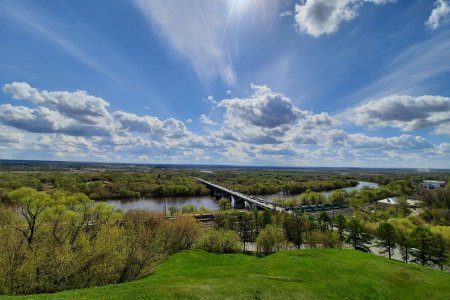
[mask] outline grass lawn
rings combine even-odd
[[[6,297],[1,299],[169,299],[450,299],[450,274],[414,265],[393,261],[370,254],[349,250],[322,249],[286,251],[262,258],[239,254],[227,255],[212,254],[195,250],[182,252],[172,256],[153,275],[128,283],[48,294],[19,297]]]

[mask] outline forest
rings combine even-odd
[[[409,174],[399,173],[370,174],[357,172],[278,170],[267,170],[239,168],[235,169],[214,169],[208,172],[203,172],[197,168],[177,168],[173,167],[159,168],[144,168],[113,170],[107,168],[49,169],[40,170],[36,168],[27,169],[19,168],[0,172],[0,199],[5,199],[8,192],[21,187],[29,187],[37,190],[50,192],[60,190],[71,193],[82,193],[94,200],[125,199],[133,199],[149,197],[176,197],[208,195],[210,191],[202,184],[191,178],[194,176],[199,177],[243,193],[255,195],[265,195],[281,193],[286,195],[303,193],[308,190],[319,192],[355,186],[359,180],[375,182],[387,186],[394,181],[398,187],[398,181],[403,180],[410,188],[414,188],[424,179],[431,179],[448,180],[448,176],[441,173],[432,174],[422,173]]]
[[[0,294],[33,294],[125,282],[153,273],[167,257],[181,250],[194,248],[216,253],[245,253],[251,255],[264,256],[285,249],[322,248],[351,248],[364,251],[378,251],[389,259],[397,252],[405,263],[414,263],[448,271],[450,246],[450,187],[427,191],[417,187],[423,175],[411,174],[375,175],[376,180],[385,185],[348,192],[341,190],[334,191],[327,197],[317,191],[331,187],[346,186],[356,180],[369,180],[369,175],[314,172],[274,171],[219,170],[213,173],[203,173],[197,170],[178,170],[168,169],[135,172],[104,171],[86,172],[39,171],[1,172],[0,234]],[[278,199],[273,201],[286,206],[325,203],[344,203],[351,207],[351,213],[335,214],[331,211],[316,213],[289,213],[264,210],[234,210],[229,206],[230,200],[225,198],[218,200],[221,210],[206,212],[211,218],[210,222],[204,223],[195,218],[196,207],[188,207],[169,216],[150,211],[134,210],[123,212],[96,200],[102,197],[92,197],[109,191],[109,198],[124,191],[154,194],[156,187],[178,186],[187,193],[206,194],[208,190],[194,181],[191,176],[199,175],[236,189],[254,188],[252,192],[288,192],[284,188],[294,183],[309,188],[289,202]],[[400,200],[397,206],[380,210],[374,204],[376,200],[397,195]],[[406,199],[411,197],[421,201],[421,207],[413,210],[406,204]],[[89,189],[91,184],[99,182],[108,188]],[[268,186],[264,189],[258,188],[261,181]]]

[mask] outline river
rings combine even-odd
[[[193,205],[199,208],[203,206],[208,210],[219,210],[218,203],[212,196],[192,196],[188,197],[164,198],[152,198],[130,199],[112,200],[104,201],[122,211],[126,211],[134,209],[143,209],[163,212],[165,205],[167,212],[170,207],[175,207],[181,210],[181,208],[187,205]],[[358,190],[364,187],[375,188],[379,187],[377,183],[369,182],[359,181],[357,186],[344,188],[342,189],[347,191]],[[257,196],[263,199],[270,201],[275,198],[284,198],[284,199],[296,197],[300,194],[290,195],[284,195],[280,193],[271,195]],[[321,194],[328,195],[333,191],[326,191]]]

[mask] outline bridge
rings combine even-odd
[[[253,196],[246,195],[236,191],[231,190],[226,188],[210,182],[197,177],[192,177],[200,182],[204,184],[217,195],[226,196],[231,198],[233,208],[238,208],[242,207],[242,203],[246,207],[275,210],[275,211],[290,213],[293,211],[287,210],[283,207],[274,204],[270,202],[260,198]]]

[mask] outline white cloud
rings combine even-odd
[[[293,12],[289,10],[283,12],[282,11],[279,15],[280,18],[292,16],[293,14]]]
[[[185,122],[187,123],[191,123],[194,121],[190,118],[188,118],[188,120],[187,118]]]
[[[64,116],[57,111],[53,111],[45,107],[30,108],[22,106],[13,106],[9,104],[0,105],[0,122],[7,125],[30,132],[37,133],[61,133],[79,136],[109,135],[109,129],[93,124],[84,123]]]
[[[405,151],[414,150],[420,150],[432,148],[433,146],[427,141],[422,137],[418,136],[404,135],[397,137],[384,138],[380,137],[370,137],[363,134],[349,134],[347,141],[352,147],[357,148],[376,150],[407,150]]]
[[[144,158],[147,162],[198,163],[210,162],[219,163],[313,165],[367,165],[379,166],[391,164],[409,166],[413,164],[424,167],[442,166],[450,161],[450,148],[447,143],[433,145],[422,136],[404,135],[387,137],[371,136],[360,133],[349,133],[337,127],[338,123],[325,112],[315,114],[296,107],[290,98],[283,94],[274,92],[267,86],[252,85],[253,93],[247,97],[221,100],[213,110],[223,113],[223,122],[217,123],[211,120],[205,115],[200,116],[200,122],[218,125],[207,129],[208,134],[199,135],[189,131],[182,121],[171,118],[164,120],[148,115],[139,116],[132,113],[121,111],[109,112],[107,101],[89,95],[85,92],[80,94],[65,92],[39,91],[26,84],[12,84],[5,86],[5,91],[12,94],[14,98],[27,100],[36,107],[14,106],[8,103],[0,105],[0,148],[4,158],[28,158],[81,160],[128,161],[139,161]],[[449,99],[444,97],[428,96],[417,97],[397,96],[401,98],[369,105],[361,109],[361,116],[366,115],[374,118],[381,115],[389,119],[371,121],[393,123],[392,119],[406,123],[397,125],[409,128],[407,123],[418,118],[430,123],[436,122],[436,129],[448,132],[448,122],[439,122],[443,117],[440,113],[449,111],[447,106]],[[72,103],[77,109],[66,109],[66,102],[74,97],[79,100]],[[104,127],[97,119],[112,119],[112,126]],[[406,115],[388,114],[391,110],[402,110]],[[91,109],[90,100],[101,105]],[[83,115],[93,115],[93,120],[86,119]],[[78,95],[82,100],[73,95]]]
[[[405,131],[410,131],[424,128],[437,127],[437,133],[442,134],[445,132],[450,135],[450,132],[443,129],[448,128],[450,121],[450,98],[439,96],[421,96],[417,97],[401,95],[391,95],[380,99],[371,101],[354,109],[354,120],[357,125],[366,125],[372,128],[391,127],[395,127]]]
[[[21,100],[28,100],[36,105],[54,109],[64,116],[75,119],[87,124],[95,124],[105,126],[111,125],[112,120],[107,110],[109,103],[101,98],[89,95],[84,91],[66,92],[68,91],[53,91],[49,92],[45,90],[40,91],[32,87],[28,84],[24,82],[12,82],[14,83],[4,85],[3,90],[6,93],[10,93],[14,99]]]
[[[433,30],[437,29],[440,25],[443,22],[448,21],[448,17],[450,13],[450,2],[446,0],[436,0],[435,3],[435,7],[432,11],[431,14],[428,19],[425,23],[426,26]]]
[[[13,128],[5,126],[0,126],[0,143],[19,143],[23,141],[25,135],[21,132]]]
[[[279,3],[273,0],[217,1],[203,0],[187,1],[165,0],[133,0],[137,7],[151,25],[153,29],[171,49],[187,62],[199,78],[206,83],[218,78],[229,85],[235,85],[237,76],[233,63],[233,56],[235,49],[236,38],[244,27],[260,30],[277,19]]]
[[[224,99],[218,103],[218,108],[225,108],[224,117],[224,123],[221,132],[217,133],[220,138],[231,140],[236,140],[249,143],[260,144],[273,144],[285,141],[295,141],[299,143],[303,143],[312,144],[311,135],[314,130],[320,128],[334,125],[335,121],[326,113],[316,114],[301,110],[294,106],[291,99],[280,93],[275,93],[267,86],[252,85],[253,93],[249,98],[240,98]]]
[[[207,97],[207,101],[213,104],[217,104],[217,102],[214,97],[215,96],[211,96],[211,95]]]
[[[205,115],[203,114],[202,113],[199,119],[200,123],[203,123],[201,124],[212,126],[217,125],[217,123],[212,120]]]
[[[218,76],[224,81],[229,84],[234,84],[236,77],[228,51],[221,44],[222,33],[225,26],[226,16],[226,12],[221,1],[196,1],[194,2],[182,1],[154,0],[156,1],[135,0],[134,2],[152,25],[178,54],[189,62],[198,76],[202,79],[207,80],[211,80]]]
[[[324,34],[330,34],[337,31],[342,22],[349,21],[355,18],[357,15],[359,7],[365,2],[370,2],[377,5],[385,4],[391,2],[395,2],[395,0],[335,0],[331,1],[327,0],[308,0],[300,4],[296,4],[295,9],[295,19],[298,26],[301,31],[315,37],[318,37]]]

